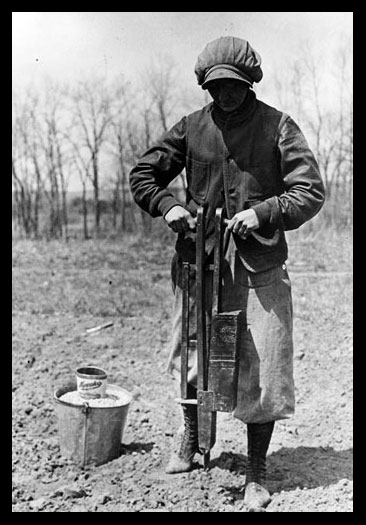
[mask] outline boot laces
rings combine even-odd
[[[190,459],[198,450],[198,439],[197,416],[197,410],[195,406],[183,406],[184,426],[184,431],[182,437],[179,451],[179,455],[181,458]]]

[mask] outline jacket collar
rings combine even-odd
[[[211,105],[211,110],[213,119],[218,126],[227,128],[236,126],[251,118],[256,108],[257,102],[255,91],[249,90],[245,99],[241,106],[234,111],[229,113],[224,111],[213,101]]]

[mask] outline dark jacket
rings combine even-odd
[[[229,114],[222,111],[213,103],[183,118],[152,147],[144,154],[130,173],[131,190],[135,200],[142,208],[153,216],[165,215],[178,201],[165,187],[186,167],[187,183],[186,207],[194,214],[198,205],[206,203],[208,207],[209,226],[207,232],[206,248],[209,253],[212,249],[213,216],[217,207],[224,207],[228,218],[245,209],[254,208],[261,226],[244,241],[234,234],[234,238],[240,255],[247,268],[252,271],[262,271],[286,261],[287,255],[287,245],[283,231],[297,228],[310,219],[321,209],[324,201],[324,188],[317,163],[299,127],[289,116],[257,100],[254,92],[250,90],[241,108]],[[194,252],[194,236],[189,232],[184,237],[178,236],[176,250],[183,260],[191,260]]]

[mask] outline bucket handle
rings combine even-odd
[[[84,402],[83,404],[82,413],[87,414],[90,412],[90,407],[88,403],[89,402]]]
[[[88,415],[90,411],[90,407],[88,403],[89,402],[84,402],[83,405],[82,409],[82,413],[85,414],[84,422],[83,427],[83,435],[82,439],[83,445],[83,465],[81,466],[85,467],[87,459],[87,427]]]

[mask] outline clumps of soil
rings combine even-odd
[[[15,242],[13,248],[13,393],[12,500],[13,512],[246,512],[243,501],[247,459],[246,427],[228,414],[218,414],[217,436],[208,471],[203,471],[201,458],[197,454],[192,472],[171,476],[164,472],[174,441],[174,435],[181,422],[181,407],[174,402],[176,395],[165,372],[170,343],[172,295],[170,279],[170,264],[173,248],[158,242],[141,241],[134,236],[111,241],[69,242]],[[333,245],[327,232],[304,240],[294,232],[290,237],[290,259],[288,263],[294,303],[294,320],[296,411],[293,418],[276,423],[268,454],[268,487],[272,496],[266,512],[353,512],[353,500],[352,355],[352,306],[351,237],[337,230]],[[61,455],[54,392],[68,383],[77,367],[90,362],[107,370],[110,381],[134,394],[129,409],[119,457],[101,466],[83,469]],[[101,332],[85,335],[86,328],[113,320],[113,326]]]

